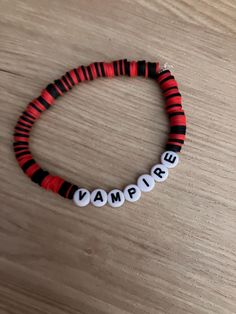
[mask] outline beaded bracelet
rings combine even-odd
[[[110,63],[96,62],[87,66],[81,66],[68,72],[63,76],[52,84],[50,84],[42,91],[40,96],[30,102],[19,118],[15,127],[14,140],[14,152],[19,165],[26,175],[30,177],[32,181],[38,184],[45,189],[53,191],[66,198],[73,199],[76,205],[82,207],[87,205],[91,202],[94,206],[99,207],[104,206],[107,202],[113,207],[118,207],[123,205],[124,201],[135,202],[141,197],[141,192],[146,192],[151,191],[156,183],[165,181],[168,176],[169,168],[175,167],[179,161],[178,153],[184,143],[186,128],[186,118],[181,103],[181,95],[176,81],[168,69],[164,68],[160,69],[159,63],[154,63],[142,61],[137,62],[133,61],[129,62],[126,58],[125,60],[114,61]],[[55,99],[63,95],[74,86],[84,81],[89,81],[101,77],[110,77],[125,75],[132,77],[140,76],[156,80],[159,84],[165,99],[165,108],[169,117],[170,125],[170,132],[165,152],[161,156],[161,163],[154,165],[151,169],[150,174],[141,175],[138,179],[136,184],[131,184],[125,187],[123,191],[116,189],[112,190],[108,193],[102,189],[96,189],[90,193],[87,189],[81,188],[57,176],[53,176],[47,171],[42,169],[36,161],[34,160],[29,148],[29,141],[31,128],[43,112],[50,108],[53,104]]]

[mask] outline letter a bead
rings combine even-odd
[[[107,194],[105,190],[101,189],[98,189],[94,190],[91,194],[91,202],[94,206],[99,207],[100,207],[104,206],[107,202]]]
[[[90,193],[87,189],[81,188],[77,190],[74,194],[73,199],[75,204],[80,207],[83,207],[89,204],[90,200]]]
[[[176,167],[179,161],[179,157],[175,152],[171,151],[165,151],[161,156],[161,163],[168,168],[172,168]]]
[[[117,189],[115,189],[111,191],[108,194],[108,202],[110,206],[114,207],[118,207],[122,206],[125,200],[125,198],[123,192]]]

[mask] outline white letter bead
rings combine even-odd
[[[166,180],[168,176],[168,168],[162,164],[156,164],[158,165],[154,165],[151,169],[151,175],[157,183],[158,182],[162,182]]]
[[[125,198],[123,192],[117,189],[115,189],[111,191],[108,194],[108,202],[110,206],[114,207],[118,207],[122,206],[125,200]]]
[[[91,194],[91,202],[94,206],[99,207],[100,207],[104,206],[107,202],[107,194],[105,190],[101,189],[98,189],[94,190]]]
[[[161,156],[161,160],[162,164],[168,168],[173,168],[177,165],[179,161],[179,157],[175,152],[171,151],[165,151]]]
[[[81,188],[79,189],[74,193],[73,198],[75,204],[80,207],[83,207],[89,204],[90,200],[90,193],[87,189]]]
[[[131,185],[126,186],[124,190],[124,195],[126,200],[130,202],[134,202],[140,199],[141,195],[141,191],[138,186],[134,184],[129,184]]]
[[[143,174],[145,175],[142,175],[138,178],[137,183],[137,184],[141,191],[146,192],[147,192],[151,191],[154,187],[155,186],[155,182],[152,176],[147,174]]]

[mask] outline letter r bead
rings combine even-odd
[[[168,168],[162,164],[156,164],[158,165],[154,165],[151,170],[151,175],[157,183],[158,182],[162,182],[166,180],[168,176]]]

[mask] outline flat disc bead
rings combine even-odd
[[[157,183],[158,182],[162,182],[166,180],[168,176],[168,172],[169,172],[167,167],[162,164],[158,164],[154,165],[151,169],[151,175]]]
[[[98,189],[94,190],[91,194],[91,202],[94,206],[99,207],[100,207],[104,206],[107,202],[107,194],[105,190],[101,189]]]
[[[126,200],[130,202],[135,202],[139,200],[141,196],[141,192],[140,188],[136,185],[135,184],[131,184],[127,186],[126,186],[124,190],[124,195]]]
[[[148,174],[143,174],[145,175],[142,175],[138,178],[137,183],[137,184],[139,188],[142,192],[147,192],[151,191],[154,187],[155,186],[155,182],[152,176]]]
[[[111,207],[119,207],[123,205],[125,201],[125,197],[123,192],[117,189],[113,189],[115,190],[111,190],[108,194],[108,202]]]
[[[168,168],[172,168],[176,167],[179,162],[179,158],[178,154],[172,151],[165,151],[161,156],[161,163]]]
[[[87,206],[90,202],[90,193],[87,189],[81,188],[79,189],[74,193],[73,198],[74,203],[78,206],[81,207]]]

